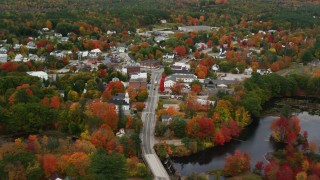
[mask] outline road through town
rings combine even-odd
[[[168,174],[166,170],[158,157],[155,152],[153,148],[154,144],[154,132],[156,121],[156,114],[155,109],[156,111],[159,96],[158,93],[159,82],[161,78],[161,75],[163,71],[163,69],[157,70],[152,70],[151,81],[150,80],[151,84],[149,91],[149,96],[146,102],[146,107],[142,113],[141,117],[143,122],[144,123],[143,128],[141,135],[142,143],[142,150],[144,158],[147,163],[153,174],[155,179],[160,180],[168,180],[170,179]]]

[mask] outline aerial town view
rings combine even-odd
[[[0,0],[0,180],[177,180],[320,180],[320,0]]]

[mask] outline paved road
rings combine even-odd
[[[157,107],[158,97],[158,87],[163,69],[153,70],[152,72],[151,81],[151,85],[149,93],[149,96],[146,102],[146,107],[142,113],[142,120],[144,123],[143,129],[141,134],[142,144],[142,149],[143,155],[155,178],[155,179],[160,180],[168,180],[170,179],[168,174],[162,164],[155,152],[153,148],[155,142],[154,141],[154,132],[156,121],[155,111]]]

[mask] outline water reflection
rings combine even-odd
[[[253,123],[244,130],[238,139],[233,141],[222,147],[217,147],[211,148],[190,156],[186,157],[178,158],[174,158],[173,160],[175,167],[181,174],[185,176],[190,174],[193,172],[205,172],[210,170],[219,168],[223,168],[224,164],[225,157],[231,154],[237,149],[247,152],[251,158],[251,165],[254,166],[258,161],[262,161],[267,162],[264,158],[265,153],[277,149],[282,148],[276,144],[272,143],[269,139],[271,132],[269,128],[272,121],[278,118],[277,116],[266,116],[252,122]],[[320,144],[320,133],[319,129],[320,125],[320,116],[316,115],[313,115],[308,112],[301,112],[297,114],[297,115],[300,120],[300,124],[302,128],[301,131],[302,132],[306,130],[309,132],[309,141],[315,141]]]

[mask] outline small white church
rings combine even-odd
[[[119,108],[121,107],[124,112],[124,113],[128,113],[130,110],[130,100],[128,92],[124,93],[119,93],[113,96],[111,100],[108,102],[114,104],[116,107],[116,111],[119,112]]]

